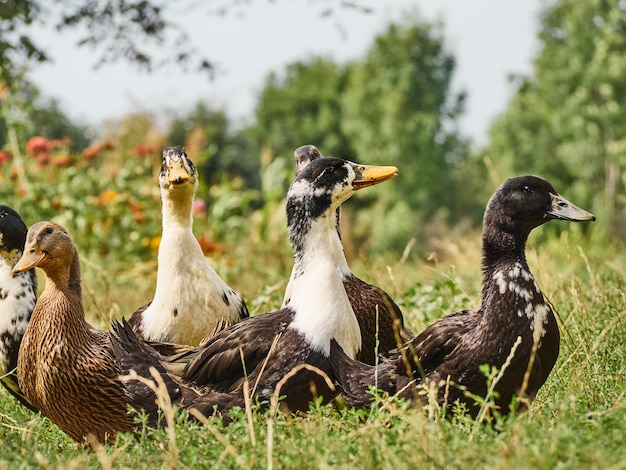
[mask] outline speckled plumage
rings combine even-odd
[[[316,367],[332,379],[329,359],[330,341],[333,337],[353,358],[361,346],[360,330],[342,283],[344,255],[332,215],[337,207],[360,187],[377,183],[395,175],[396,168],[363,167],[338,159],[324,159],[316,162],[301,173],[289,190],[287,208],[290,239],[295,252],[296,275],[293,280],[291,301],[286,308],[247,319],[220,332],[202,346],[173,358],[160,358],[151,351],[143,359],[148,363],[157,359],[156,369],[171,372],[168,377],[179,376],[178,385],[183,389],[191,388],[198,396],[183,400],[183,406],[211,412],[215,404],[222,414],[234,405],[244,406],[242,386],[247,376],[254,398],[266,402],[274,392],[278,382],[294,368],[305,364]],[[287,381],[280,392],[287,397],[280,403],[285,411],[307,411],[312,397],[322,396],[327,403],[336,394],[317,373],[304,369]],[[129,395],[145,400],[145,388],[135,381],[126,385]],[[121,334],[119,349],[122,353],[130,349],[137,350],[137,342],[128,337],[134,344],[127,347]],[[140,362],[144,375],[149,366],[138,360],[121,367],[135,368],[132,363]],[[363,179],[375,169],[380,171],[373,179]]]
[[[483,238],[483,280],[482,301],[479,309],[461,311],[438,320],[385,359],[378,369],[350,360],[335,343],[330,355],[340,388],[351,406],[361,406],[369,403],[368,386],[373,385],[376,376],[379,389],[407,398],[415,398],[415,384],[426,382],[439,384],[438,399],[440,405],[451,408],[456,401],[464,403],[472,416],[477,414],[479,407],[465,392],[484,397],[487,392],[487,380],[478,367],[484,363],[502,369],[506,361],[510,360],[495,388],[499,396],[493,400],[501,413],[508,414],[513,397],[520,396],[532,400],[546,380],[558,357],[560,334],[552,308],[539,289],[526,262],[525,243],[531,230],[552,219],[577,221],[596,220],[593,215],[574,206],[559,195],[547,181],[532,175],[508,179],[494,194],[488,204],[484,219]]]
[[[357,355],[357,359],[367,364],[375,364],[377,360],[377,354],[387,355],[391,350],[396,348],[405,339],[413,335],[404,327],[404,320],[401,310],[393,300],[385,291],[378,287],[365,282],[354,275],[346,264],[344,268],[344,286],[360,327],[362,338],[362,346]],[[311,162],[324,157],[314,145],[306,145],[295,150],[294,155],[296,177]],[[288,305],[291,293],[291,283],[296,271],[292,271],[291,277],[285,293],[283,307]],[[340,237],[340,207],[334,214],[337,231]]]
[[[112,353],[109,333],[94,329],[85,321],[82,300],[80,265],[77,251],[67,231],[60,226],[51,222],[40,222],[33,225],[28,232],[24,253],[13,270],[17,272],[38,266],[45,272],[46,278],[45,288],[38,299],[20,348],[18,364],[18,378],[23,391],[30,402],[74,440],[78,442],[102,443],[115,436],[118,431],[132,431],[134,427],[132,418],[127,412],[127,399],[118,377],[119,371]]]
[[[159,245],[157,283],[153,300],[133,313],[129,321],[135,330],[146,340],[191,345],[197,345],[214,330],[215,326],[222,321],[230,325],[250,316],[242,298],[222,280],[209,263],[192,231],[193,221],[192,211],[195,192],[198,185],[198,172],[182,146],[164,148],[159,180],[162,203],[162,237]]]
[[[17,212],[6,206],[0,204],[0,376],[0,380],[7,390],[23,404],[35,412],[35,407],[27,400],[20,388],[16,372],[19,349],[36,301],[36,278],[34,270],[13,274],[12,269],[22,254],[26,237],[27,227]]]

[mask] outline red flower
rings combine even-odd
[[[42,154],[46,154],[52,147],[51,142],[45,138],[40,136],[35,136],[30,138],[26,145],[26,151],[27,155],[32,156],[37,156]]]
[[[95,161],[103,151],[110,150],[114,149],[114,145],[109,141],[105,141],[93,145],[86,148],[82,151],[82,155],[85,160],[89,163]]]
[[[154,145],[146,144],[138,144],[136,147],[136,152],[139,157],[143,158],[149,154],[153,154],[156,153],[157,149]]]
[[[11,152],[5,151],[0,151],[0,164],[4,163],[10,160],[12,156]]]

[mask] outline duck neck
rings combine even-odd
[[[488,212],[485,217],[482,237],[483,271],[483,294],[486,294],[485,289],[489,289],[492,283],[488,281],[500,270],[505,269],[514,264],[520,264],[526,268],[525,248],[528,232],[521,230],[517,227],[509,227],[510,224],[498,220]]]
[[[289,237],[294,250],[294,256],[293,279],[297,278],[303,274],[311,263],[325,258],[330,264],[335,267],[343,278],[351,274],[341,242],[338,227],[338,211],[332,209],[311,220],[305,210],[296,210],[292,209],[289,214],[288,227]]]
[[[525,264],[525,244],[526,240],[516,240],[514,236],[510,234],[502,233],[500,238],[497,240],[483,238],[482,244],[483,246],[483,269],[486,273],[491,272],[504,264],[520,261]]]
[[[289,306],[295,313],[291,327],[301,333],[312,348],[328,356],[330,352],[330,340],[334,338],[352,359],[361,348],[361,335],[359,326],[343,285],[344,278],[350,273],[336,227],[335,209],[333,209],[299,226],[295,221],[304,221],[305,217],[291,217],[289,227],[290,238],[294,247],[294,271]]]
[[[525,331],[532,331],[533,341],[538,342],[546,332],[546,325],[554,319],[552,309],[541,292],[528,266],[525,255],[525,247],[529,230],[505,230],[486,221],[483,233],[483,286],[481,310],[483,315],[481,330],[487,333],[496,327],[501,335],[507,333],[516,336]],[[504,321],[494,321],[494,317],[506,318]],[[517,327],[503,329],[503,325],[513,325]]]
[[[33,312],[31,323],[54,323],[53,330],[62,335],[66,332],[72,336],[72,341],[78,340],[81,332],[88,325],[85,319],[82,300],[81,275],[80,261],[76,252],[69,270],[46,272],[46,282],[44,290],[41,295]]]
[[[179,227],[191,230],[193,220],[192,211],[195,189],[190,190],[185,186],[175,187],[169,190],[161,188],[162,210],[162,217],[163,231],[173,227]]]

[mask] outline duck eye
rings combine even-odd
[[[527,185],[526,185],[524,186],[523,186],[522,190],[524,191],[522,192],[528,193],[532,193],[533,191],[531,187]]]
[[[45,230],[46,235],[47,234],[49,234],[53,233],[53,229],[51,227],[47,227]]]

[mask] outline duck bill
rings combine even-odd
[[[170,184],[181,184],[185,182],[189,179],[189,174],[185,166],[182,158],[176,160],[168,160],[168,180]]]
[[[398,172],[397,168],[393,166],[381,166],[359,165],[355,164],[354,167],[356,174],[356,179],[353,181],[352,186],[355,191],[363,188],[377,184],[397,176]]]
[[[595,215],[576,206],[560,195],[558,194],[551,194],[552,202],[551,207],[546,214],[547,217],[554,219],[573,221],[595,221],[596,219]]]
[[[15,274],[23,272],[31,269],[39,265],[48,254],[37,249],[35,249],[31,252],[26,250],[22,256],[13,268],[12,271]]]

